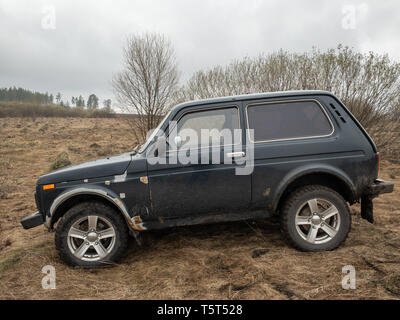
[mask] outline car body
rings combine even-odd
[[[322,186],[334,191],[350,205],[362,201],[362,217],[373,223],[372,199],[380,194],[393,191],[393,183],[378,180],[379,164],[379,154],[374,143],[362,126],[342,103],[333,94],[323,91],[288,91],[208,99],[188,102],[175,106],[161,123],[155,132],[139,150],[116,156],[72,166],[42,176],[38,179],[35,195],[38,212],[20,221],[25,229],[44,224],[50,230],[72,208],[82,202],[98,202],[113,209],[125,222],[130,233],[136,236],[142,231],[179,226],[215,222],[267,218],[284,210],[285,202],[294,191],[307,186]],[[239,143],[235,146],[239,151],[224,143],[209,149],[211,159],[196,163],[164,163],[149,161],[151,147],[158,151],[152,154],[190,153],[189,148],[167,146],[167,150],[157,147],[159,132],[168,133],[172,122],[179,128],[210,126],[212,122],[221,123],[221,127],[239,130]],[[236,170],[244,166],[236,158],[246,158],[251,152],[252,171],[248,174],[236,174]],[[223,157],[227,155],[232,159],[232,163],[214,163],[211,158],[214,153]],[[318,220],[318,215],[309,217]]]

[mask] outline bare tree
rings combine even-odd
[[[146,134],[152,129],[156,127],[162,116],[167,112],[171,105],[172,98],[177,88],[179,75],[174,52],[171,42],[162,35],[152,33],[148,33],[143,35],[134,35],[129,37],[124,48],[124,70],[113,77],[113,86],[116,97],[123,110],[127,112],[136,114],[138,117],[128,119],[138,142],[142,142],[146,139]]]

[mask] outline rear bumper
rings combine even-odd
[[[44,224],[44,222],[45,222],[42,214],[38,212],[35,213],[22,219],[21,220],[20,222],[24,229],[28,229],[33,228],[40,225]]]
[[[373,198],[379,196],[380,194],[391,193],[393,192],[394,188],[394,183],[386,181],[380,179],[376,179],[373,184],[370,185],[367,190],[366,194],[371,197]]]
[[[361,198],[361,217],[372,223],[374,222],[373,211],[373,198],[377,197],[381,194],[392,193],[394,189],[394,183],[385,181],[380,179],[376,179],[373,184],[371,184]]]

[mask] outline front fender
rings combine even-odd
[[[137,217],[130,217],[127,206],[124,202],[116,193],[109,189],[103,187],[97,186],[80,186],[76,187],[67,189],[56,198],[53,202],[49,210],[50,215],[51,216],[47,217],[45,225],[49,228],[53,225],[53,218],[57,210],[62,204],[76,196],[81,195],[91,195],[100,196],[116,206],[127,221],[129,227],[134,230],[141,230],[145,229],[143,226],[141,221],[138,221]]]

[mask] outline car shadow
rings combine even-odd
[[[275,219],[268,219],[264,220],[256,220],[229,222],[176,227],[159,230],[146,231],[139,234],[143,244],[139,246],[135,238],[131,238],[127,256],[127,260],[131,262],[139,255],[143,258],[143,255],[150,255],[165,250],[199,248],[209,248],[215,250],[224,250],[224,248],[236,248],[246,246],[257,248],[276,245],[281,246],[286,245],[280,232],[279,222]]]

